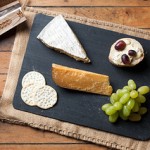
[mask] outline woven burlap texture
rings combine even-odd
[[[21,111],[14,109],[12,103],[20,71],[23,59],[27,44],[31,27],[33,22],[34,17],[37,13],[41,13],[52,16],[55,16],[61,14],[57,12],[53,12],[41,8],[37,8],[27,7],[24,12],[24,13],[27,18],[27,22],[21,25],[17,28],[17,32],[11,58],[10,63],[8,74],[5,86],[2,97],[0,101],[0,116],[1,120],[17,124],[28,125],[32,127],[50,131],[55,132],[59,134],[67,136],[86,141],[89,141],[98,144],[118,149],[126,150],[130,149],[141,150],[145,150],[150,148],[150,141],[140,141],[109,133],[88,128],[57,120],[40,116],[26,112]],[[146,31],[134,28],[107,22],[90,19],[73,15],[63,14],[61,13],[64,17],[69,20],[76,22],[93,26],[118,32],[146,39],[150,39],[150,33]]]

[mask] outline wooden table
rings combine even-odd
[[[29,6],[37,6],[46,7],[44,8],[56,11],[79,15],[102,20],[113,22],[136,27],[148,30],[150,29],[150,0],[92,0],[29,0]],[[0,122],[0,149],[41,149],[50,149],[57,150],[61,149],[67,150],[71,149],[78,150],[84,150],[82,149],[91,150],[104,150],[108,149],[108,148],[76,140],[59,135],[54,133],[42,131],[28,127],[21,126],[4,123]],[[15,35],[15,28],[5,34],[0,37],[0,96],[2,93],[4,86],[7,74],[11,52],[13,46]]]

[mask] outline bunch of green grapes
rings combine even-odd
[[[105,104],[102,106],[102,110],[109,116],[109,121],[113,123],[116,122],[119,117],[124,120],[136,121],[140,121],[141,120],[141,116],[145,114],[147,112],[147,108],[142,106],[142,104],[146,102],[146,99],[144,95],[150,92],[150,88],[147,86],[142,86],[137,89],[136,84],[133,80],[129,80],[128,83],[128,85],[123,87],[122,89],[119,89],[115,92],[117,93],[112,93],[112,95],[110,97],[110,103]]]

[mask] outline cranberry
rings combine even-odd
[[[119,51],[125,50],[123,49],[126,47],[126,43],[122,40],[121,40],[117,42],[115,46],[115,49]]]
[[[135,53],[137,52],[133,50],[129,50],[128,53],[129,56],[131,56],[135,57],[137,53]]]
[[[122,62],[125,64],[130,64],[130,60],[128,56],[129,55],[123,54],[121,57]]]

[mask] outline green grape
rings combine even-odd
[[[135,104],[135,100],[130,98],[126,105],[129,110],[133,110],[131,109],[133,108]]]
[[[120,110],[119,113],[120,118],[123,120],[127,120],[129,118],[123,115],[123,110]]]
[[[115,93],[113,93],[110,98],[110,102],[113,104],[118,101],[119,101],[119,96]]]
[[[127,103],[128,99],[129,101],[130,95],[129,93],[125,93],[120,99],[119,101],[123,104]]]
[[[115,94],[114,92],[110,97],[110,101],[111,103],[104,104],[101,108],[109,117],[109,122],[113,123],[117,121],[118,117],[119,117],[124,120],[136,121],[140,121],[141,119],[141,115],[143,115],[147,112],[147,108],[145,107],[141,107],[142,103],[144,103],[146,102],[146,98],[145,98],[144,94],[148,94],[146,93],[150,92],[150,88],[147,86],[142,86],[137,89],[139,90],[136,90],[136,83],[132,80],[131,79],[128,81],[128,85],[123,87],[122,89],[118,89]]]
[[[129,93],[130,92],[126,89],[121,89],[117,90],[118,93],[116,94],[120,97],[118,98],[122,97],[125,93]]]
[[[108,104],[105,104],[100,108],[104,111],[106,111],[106,109],[109,109],[107,108],[113,105],[110,103],[106,103]]]
[[[113,106],[114,106],[116,110],[121,110],[123,106],[122,105],[120,102],[115,102]]]
[[[130,97],[133,98],[137,98],[138,96],[138,92],[136,90],[132,90],[130,93]]]
[[[136,85],[134,81],[130,79],[128,82],[128,85],[131,90],[135,90],[136,89]]]
[[[125,93],[129,93],[130,92],[126,89],[122,89],[121,92],[123,96]]]
[[[137,98],[135,100],[140,103],[145,103],[146,101],[146,99],[143,95],[139,94]]]
[[[141,107],[141,103],[138,102],[139,108]]]
[[[109,116],[109,122],[113,123],[117,121],[119,114],[117,111],[115,114],[114,112],[114,114]]]
[[[125,89],[129,91],[130,93],[131,90],[129,86],[124,86],[123,89]]]
[[[138,102],[135,101],[134,107],[132,108],[132,112],[138,112],[139,110],[139,106]]]
[[[143,115],[147,113],[147,108],[145,107],[141,107],[138,112],[140,115]]]
[[[111,106],[107,108],[106,111],[105,111],[107,115],[114,115],[112,114],[116,113],[115,107],[113,106]]]
[[[126,105],[124,105],[123,108],[123,114],[126,118],[127,117],[130,115],[131,110],[128,109]]]
[[[141,119],[141,115],[136,113],[132,113],[132,115],[131,113],[128,119],[129,119],[129,120],[134,122],[142,120]]]
[[[150,92],[150,90],[148,86],[142,86],[138,88],[138,92],[143,95],[144,94],[146,94]]]
[[[116,93],[120,99],[121,95],[122,97],[121,89],[118,89],[116,92]]]

